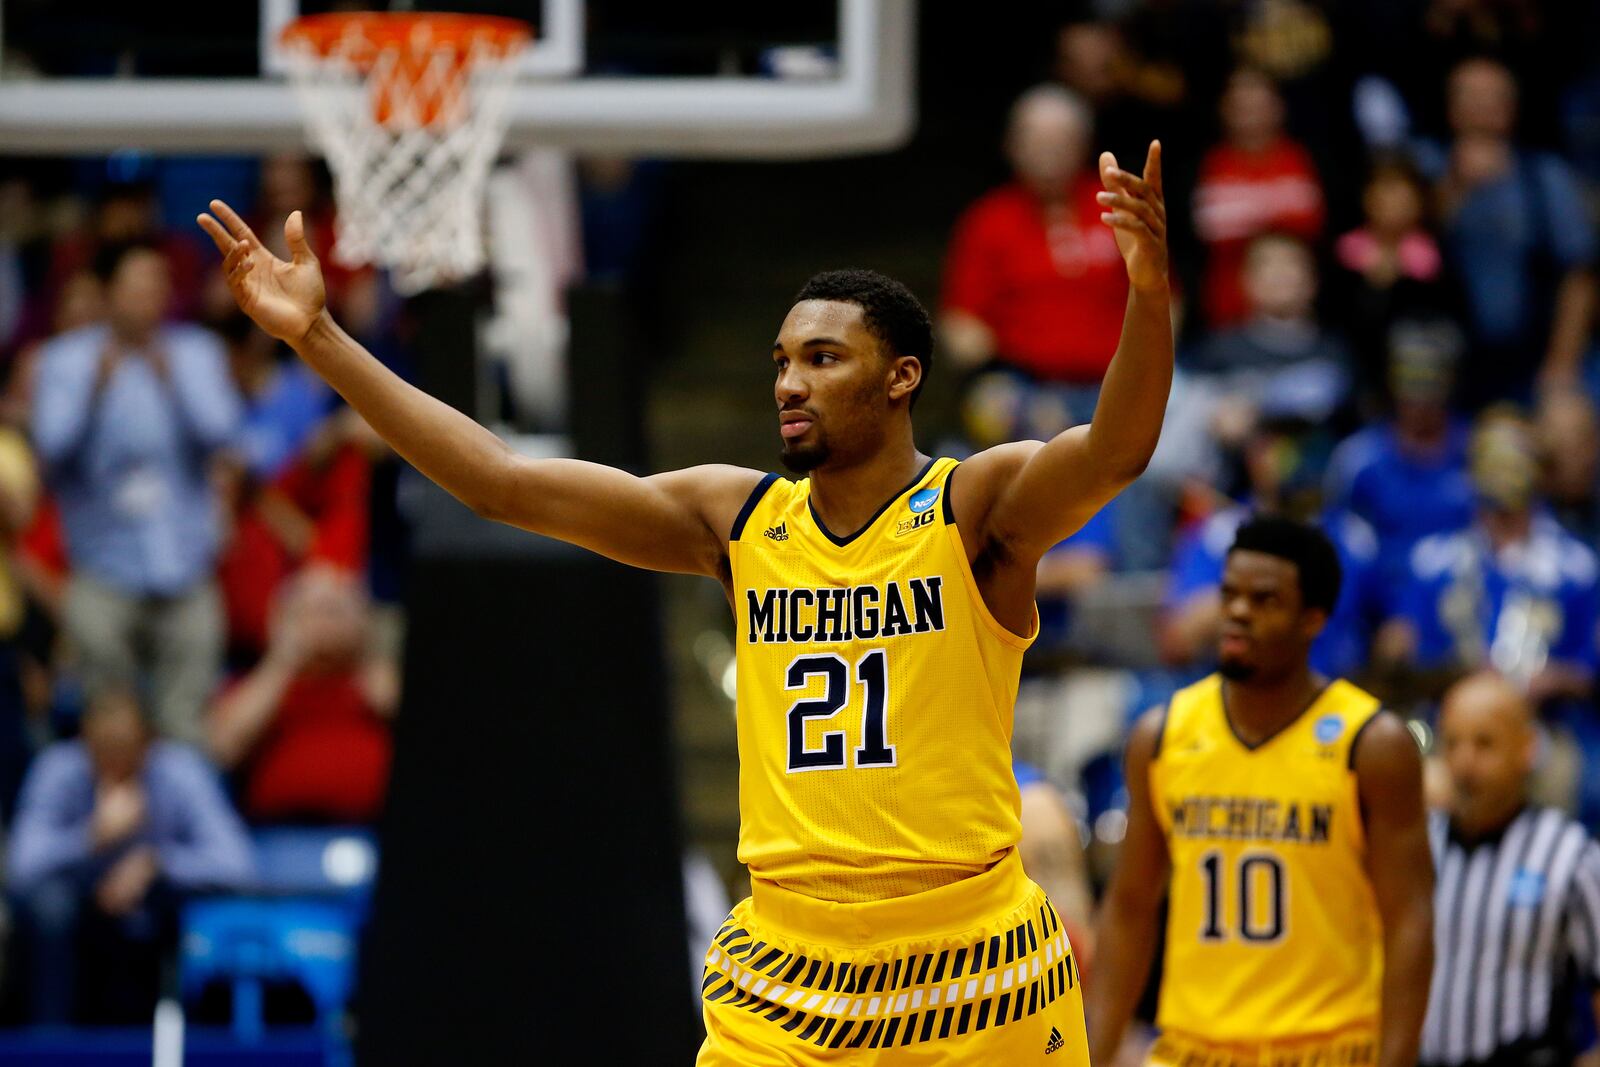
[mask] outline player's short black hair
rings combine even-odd
[[[140,238],[134,238],[128,240],[105,243],[96,250],[92,262],[91,268],[96,277],[104,284],[109,284],[124,260],[130,255],[136,252],[152,252],[165,258],[165,252],[160,246],[151,240]]]
[[[863,321],[892,357],[909,356],[918,360],[922,370],[922,379],[910,397],[913,406],[932,369],[933,329],[929,314],[913,293],[903,284],[878,272],[865,269],[841,269],[821,272],[812,277],[795,296],[793,304],[808,300],[831,300],[856,304],[863,309]]]
[[[1229,553],[1242,550],[1258,552],[1286,560],[1296,566],[1303,606],[1331,614],[1338,598],[1342,581],[1342,568],[1336,548],[1324,532],[1312,525],[1277,516],[1255,516],[1239,527]]]

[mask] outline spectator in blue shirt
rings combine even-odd
[[[1212,665],[1221,616],[1219,589],[1227,555],[1238,529],[1253,513],[1319,515],[1316,485],[1322,473],[1315,460],[1315,449],[1306,443],[1316,435],[1284,425],[1267,426],[1255,435],[1246,448],[1252,496],[1247,504],[1222,507],[1181,538],[1174,554],[1160,622],[1160,641],[1164,657],[1174,666],[1204,668]],[[1311,650],[1312,666],[1328,676],[1354,676],[1364,669],[1376,627],[1386,613],[1379,567],[1378,540],[1370,525],[1350,511],[1331,509],[1320,512],[1320,525],[1338,550],[1344,575],[1337,603]]]
[[[1423,536],[1466,526],[1473,515],[1474,493],[1467,469],[1467,426],[1452,419],[1448,404],[1461,343],[1459,330],[1446,320],[1401,322],[1390,332],[1388,376],[1394,411],[1392,418],[1357,432],[1333,451],[1324,494],[1329,509],[1353,513],[1372,526],[1378,541],[1380,565],[1388,581],[1403,581],[1412,548]]]
[[[1411,553],[1408,578],[1398,597],[1399,620],[1388,655],[1404,657],[1425,668],[1493,668],[1517,683],[1537,704],[1559,697],[1584,698],[1592,686],[1596,664],[1596,625],[1600,618],[1600,570],[1594,552],[1563,529],[1542,507],[1536,495],[1538,461],[1531,429],[1519,415],[1493,410],[1481,418],[1471,444],[1472,477],[1479,499],[1476,517],[1468,527],[1423,538]]]
[[[1448,147],[1420,146],[1419,165],[1436,183],[1443,208],[1445,253],[1464,288],[1474,346],[1462,380],[1464,398],[1474,407],[1507,397],[1527,401],[1536,378],[1546,384],[1575,385],[1594,314],[1596,233],[1576,177],[1564,160],[1521,148],[1512,140],[1517,108],[1517,83],[1511,71],[1494,58],[1470,58],[1454,67],[1447,88],[1449,119],[1455,138]]]
[[[31,1020],[38,1023],[93,1022],[147,1023],[156,998],[161,957],[175,944],[177,902],[185,893],[242,887],[252,876],[252,855],[244,827],[221,790],[215,771],[196,750],[179,743],[152,739],[148,724],[132,692],[108,687],[94,697],[84,715],[81,739],[53,744],[37,757],[26,778],[7,854],[7,880],[23,952]]]
[[[108,321],[59,335],[45,346],[39,360],[32,431],[47,483],[59,498],[72,576],[65,600],[63,621],[90,690],[108,684],[130,684],[148,670],[154,714],[163,732],[182,739],[199,739],[201,712],[217,680],[223,650],[224,616],[212,576],[218,547],[218,505],[209,477],[210,459],[236,434],[240,404],[215,336],[194,326],[162,323],[171,281],[163,254],[151,245],[129,244],[103,249],[96,266],[107,285]]]

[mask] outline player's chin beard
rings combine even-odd
[[[1230,659],[1224,659],[1219,662],[1218,671],[1225,679],[1237,682],[1249,681],[1255,677],[1257,673],[1256,665],[1243,661]]]
[[[827,462],[831,455],[830,450],[824,442],[806,446],[790,446],[786,443],[781,450],[780,459],[784,466],[792,472],[804,474],[815,470]]]

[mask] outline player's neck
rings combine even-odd
[[[1234,731],[1246,744],[1255,745],[1273,736],[1301,715],[1328,683],[1307,666],[1277,679],[1253,679],[1243,682],[1225,679],[1223,683],[1223,699],[1227,715]]]
[[[929,462],[929,458],[918,450],[908,437],[902,444],[884,449],[861,463],[844,466],[831,465],[815,470],[810,477],[812,506],[827,528],[839,537],[851,537],[874,518],[888,501],[905,488]]]

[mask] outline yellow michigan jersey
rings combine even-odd
[[[767,478],[752,495],[731,531],[730,555],[735,599],[742,824],[739,854],[752,874],[752,896],[737,905],[707,953],[701,997],[707,1032],[698,1067],[790,1067],[869,1062],[883,1067],[998,1064],[1088,1067],[1079,974],[1065,930],[1044,893],[1025,876],[1017,852],[1020,804],[1010,756],[1012,715],[1025,639],[1009,632],[991,616],[979,595],[949,503],[955,460],[936,460],[853,537],[835,537],[810,509],[810,482]]]
[[[754,877],[815,898],[843,902],[889,899],[928,890],[986,871],[1018,843],[1020,802],[1011,762],[1012,718],[1022,655],[1031,640],[1010,633],[991,616],[978,593],[949,504],[949,482],[956,460],[935,460],[856,535],[841,539],[826,529],[811,508],[809,479],[797,483],[771,476],[756,492],[732,532],[730,555],[735,598],[741,825],[739,856]]]
[[[1341,1035],[1363,1047],[1346,1050],[1338,1062],[1368,1062],[1379,1011],[1382,964],[1381,922],[1364,863],[1365,844],[1352,756],[1355,739],[1380,708],[1377,699],[1345,681],[1334,681],[1288,727],[1252,748],[1239,740],[1227,719],[1220,676],[1213,675],[1173,696],[1149,774],[1151,806],[1165,834],[1172,865],[1164,976],[1157,1019],[1168,1051],[1159,1042],[1152,1057],[1158,1062],[1184,1062],[1189,1039],[1231,1045],[1285,1047],[1321,1037],[1335,1042]]]

